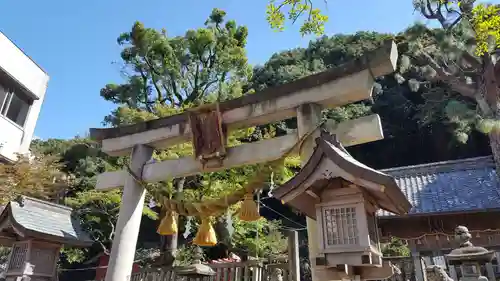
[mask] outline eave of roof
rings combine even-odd
[[[380,207],[387,210],[400,214],[404,214],[408,212],[411,207],[411,205],[401,191],[392,177],[372,169],[360,163],[350,156],[340,143],[327,133],[323,131],[320,137],[315,140],[317,144],[312,155],[306,165],[300,170],[301,171],[286,183],[272,192],[277,199],[284,199],[287,195],[298,192],[302,194],[307,190],[297,189],[306,182],[310,184],[323,179],[311,179],[311,177],[320,165],[322,161],[331,161],[341,169],[356,179],[361,179],[384,187],[381,191],[376,192]],[[314,217],[311,210],[301,210],[309,216]],[[339,177],[339,175],[331,175],[331,179]],[[288,204],[294,205],[293,198]],[[375,191],[367,191],[372,194]],[[304,186],[307,189],[311,186]]]
[[[93,241],[82,229],[78,221],[71,216],[72,208],[33,198],[23,196],[17,201],[10,201],[0,215],[0,221],[5,221],[25,236],[48,241],[79,247],[86,247],[92,245]]]

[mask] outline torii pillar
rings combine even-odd
[[[322,106],[315,104],[305,104],[298,107],[297,112],[297,127],[299,136],[301,137],[314,130],[312,135],[304,141],[300,152],[301,168],[303,168],[308,161],[314,151],[315,143],[315,139],[320,136],[320,130],[316,129],[320,125],[322,118]],[[317,224],[315,220],[308,217],[306,217],[307,226],[308,242],[309,257],[311,268],[315,268],[316,258],[318,254],[318,245]],[[311,270],[311,275],[312,281],[316,281],[314,270]]]
[[[122,197],[118,219],[116,226],[116,232],[114,236],[108,268],[106,274],[105,281],[130,280],[130,275],[133,268],[137,242],[142,216],[146,191],[144,187],[133,178],[132,175],[128,175],[126,179]],[[144,165],[151,159],[153,152],[153,148],[145,145],[137,145],[132,149],[130,169],[136,175],[141,175]]]

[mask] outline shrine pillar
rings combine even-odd
[[[322,109],[320,105],[316,104],[303,104],[297,108],[297,126],[299,139],[308,133],[313,132],[311,136],[305,139],[300,151],[299,151],[301,163],[301,168],[303,168],[308,161],[314,151],[315,146],[315,139],[320,136],[320,130],[317,129],[320,124],[322,119]],[[316,260],[319,250],[318,245],[317,224],[315,220],[309,217],[306,217],[307,227],[309,257],[311,268],[315,267]],[[312,281],[318,281],[313,270],[311,270],[311,277]]]
[[[125,281],[130,279],[130,275],[132,271],[136,248],[137,240],[139,232],[146,191],[144,187],[134,179],[133,175],[128,175],[125,184],[116,228],[116,232],[112,243],[111,254],[105,280],[108,281]],[[144,165],[152,158],[153,148],[143,145],[136,145],[132,151],[131,156],[131,165],[130,169],[137,177],[141,178]]]

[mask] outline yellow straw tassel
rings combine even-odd
[[[253,193],[249,193],[245,194],[244,198],[239,214],[239,218],[244,221],[255,221],[261,218],[260,217],[259,209],[256,203],[253,199]]]
[[[193,241],[194,244],[200,246],[215,246],[217,243],[217,239],[215,231],[210,222],[210,218],[202,218],[202,223]]]
[[[171,211],[167,211],[166,215],[163,217],[157,230],[157,233],[161,235],[170,235],[177,234],[178,232],[178,228],[175,213]]]

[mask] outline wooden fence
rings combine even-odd
[[[201,278],[189,278],[177,276],[172,268],[160,268],[148,269],[136,274],[131,275],[131,281],[300,281],[294,278],[289,261],[280,261],[271,263],[260,261],[246,261],[248,262],[208,264],[216,273],[214,276]],[[401,273],[394,276],[384,281],[422,281],[416,279],[415,274],[414,264],[411,257],[392,257],[387,258],[400,269]]]
[[[132,275],[130,280],[133,281],[294,281],[288,262],[267,264],[259,261],[246,261],[248,262],[230,263],[207,264],[216,272],[214,276],[199,278],[189,278],[182,276],[176,276],[175,271],[171,268],[160,268],[148,269]]]

